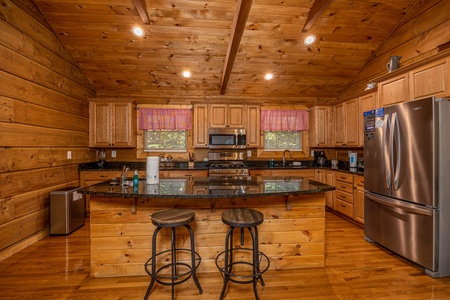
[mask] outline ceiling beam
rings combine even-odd
[[[236,56],[245,27],[252,4],[254,0],[237,0],[235,13],[231,32],[230,41],[226,55],[221,84],[221,88],[220,93],[222,96],[225,92],[231,72]]]
[[[150,24],[149,16],[148,13],[146,5],[145,0],[133,0],[135,6],[144,24]]]
[[[317,20],[323,13],[330,4],[331,4],[332,0],[315,0],[312,6],[308,15],[308,17],[302,30],[302,33],[306,33],[314,24]]]

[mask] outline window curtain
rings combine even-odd
[[[139,128],[141,130],[188,130],[192,128],[192,111],[189,109],[175,109],[153,108],[141,108],[138,110]]]
[[[261,117],[260,122],[261,130],[280,130],[289,131],[308,130],[308,114],[306,110],[261,110]]]

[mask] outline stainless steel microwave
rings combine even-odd
[[[209,149],[242,149],[246,148],[246,133],[245,129],[218,128],[214,128],[208,130],[209,138]]]

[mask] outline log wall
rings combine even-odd
[[[152,235],[156,227],[151,222],[151,214],[156,211],[172,207],[193,209],[196,213],[195,219],[191,223],[195,236],[196,250],[203,259],[198,271],[203,273],[218,272],[214,259],[224,248],[225,236],[229,227],[221,222],[221,213],[227,208],[248,207],[261,211],[265,217],[264,222],[258,226],[260,250],[270,258],[270,270],[324,267],[325,259],[325,193],[290,196],[291,210],[286,210],[286,196],[270,197],[215,199],[138,199],[136,215],[131,213],[131,203],[134,203],[134,199],[91,196],[91,235],[91,276],[98,277],[132,276],[145,275],[144,264],[151,255]],[[157,239],[157,252],[170,248],[170,229],[161,229]],[[189,238],[186,229],[180,228],[177,232],[177,247],[189,248]],[[246,231],[245,247],[249,245],[249,237]],[[159,256],[158,261],[168,260],[168,256]],[[238,230],[234,237],[239,238]]]
[[[88,127],[89,108],[87,98],[96,96],[90,84],[69,55],[32,1],[24,0],[2,0],[0,7],[0,238],[0,261],[8,257],[49,234],[49,192],[68,186],[79,186],[78,164],[95,160],[95,154],[88,147]],[[67,151],[72,151],[72,159],[67,159]]]

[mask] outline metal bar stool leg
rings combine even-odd
[[[147,300],[150,293],[156,280],[156,238],[158,233],[161,229],[161,227],[156,227],[158,228],[154,231],[152,239],[152,271],[151,282],[144,297],[145,300]]]
[[[203,292],[203,291],[198,280],[196,273],[195,253],[194,233],[190,225],[185,225],[185,226],[188,230],[190,234],[191,252],[191,257],[192,271],[192,275],[195,283],[198,289],[200,294],[204,293]]]
[[[229,279],[229,274],[231,273],[232,265],[232,245],[233,233],[233,229],[231,226],[226,235],[225,242],[224,263],[224,268],[225,272],[223,272],[223,286],[219,299],[222,300],[224,296]]]
[[[177,260],[176,255],[176,236],[175,227],[172,227],[171,230],[171,264],[172,262],[171,269],[171,279],[172,283],[171,287],[172,293],[172,300],[174,300],[174,296],[175,290],[174,292],[175,284],[175,278],[177,275],[177,269],[176,264]]]

